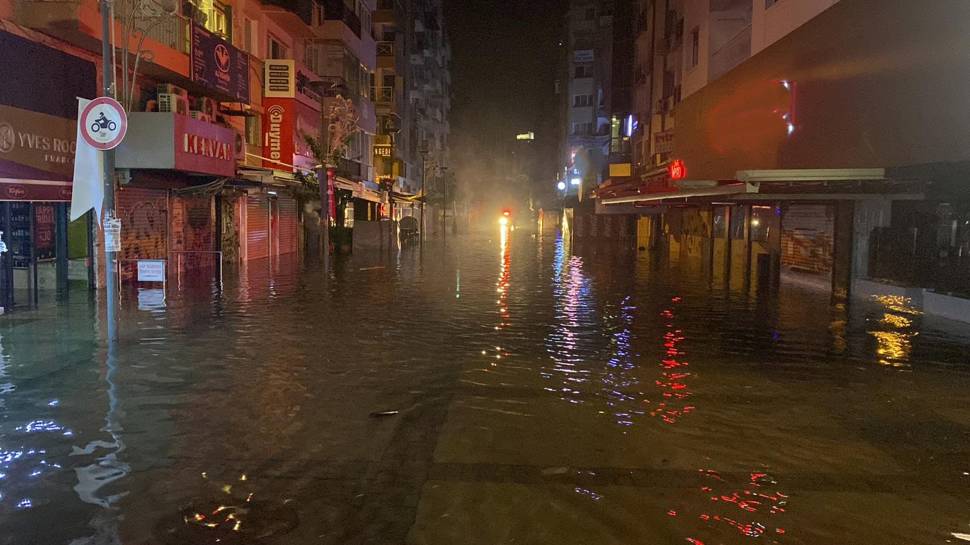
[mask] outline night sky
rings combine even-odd
[[[533,182],[552,186],[554,182],[558,123],[558,98],[553,92],[560,52],[558,44],[561,38],[567,0],[446,0],[444,5],[447,28],[453,51],[451,70],[453,85],[451,148],[454,167],[461,181],[474,187],[489,186],[506,172],[516,132],[536,131],[537,140],[533,151],[540,163],[536,170],[546,179]]]

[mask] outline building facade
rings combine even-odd
[[[939,54],[961,38],[957,21],[969,14],[964,4],[940,0],[918,5],[867,0],[673,0],[640,3],[634,97],[640,117],[650,114],[635,137],[635,170],[628,179],[614,179],[596,189],[597,211],[637,217],[639,247],[705,263],[710,271],[740,289],[770,288],[784,281],[831,291],[835,295],[894,294],[923,302],[926,312],[961,315],[941,293],[970,293],[970,263],[966,262],[968,193],[965,182],[970,154],[953,143],[966,125],[966,115],[929,106],[960,103],[968,83],[955,75],[966,70],[966,61]]]
[[[405,4],[398,15],[405,32],[374,25],[374,0],[195,0],[186,2],[113,2],[115,95],[128,112],[128,135],[116,152],[116,215],[122,222],[119,272],[124,283],[136,283],[138,261],[165,260],[170,274],[207,281],[225,267],[296,259],[318,246],[320,208],[319,190],[314,186],[320,163],[307,138],[326,144],[334,139],[327,122],[336,106],[344,107],[351,122],[329,181],[332,227],[339,249],[351,250],[356,222],[379,222],[391,214],[395,193],[413,207],[420,154],[417,136],[429,141],[428,153],[441,163],[447,162],[448,51],[438,5]],[[39,293],[66,286],[71,278],[102,286],[104,275],[102,242],[90,219],[68,224],[78,97],[93,98],[101,94],[101,2],[93,0],[54,4],[30,0],[0,2],[0,34],[6,44],[0,56],[4,72],[25,74],[0,94],[2,157],[0,221],[8,249],[0,276],[4,307],[37,302]],[[401,53],[414,49],[430,60],[429,75],[414,75],[411,68],[420,60],[402,54],[379,65],[377,34],[402,41]],[[390,133],[404,133],[395,185],[380,186],[387,168],[378,149]],[[379,85],[386,75],[394,75],[395,98],[379,126],[377,104],[389,106]],[[37,57],[49,60],[38,69],[24,64]],[[409,85],[419,86],[429,94],[412,96]],[[408,28],[414,11],[425,21]],[[26,149],[16,143],[37,140],[37,147]]]

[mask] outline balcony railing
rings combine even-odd
[[[133,24],[135,37],[140,37],[143,32],[145,37],[182,53],[189,54],[191,45],[191,23],[188,17],[177,14],[161,14],[135,13]],[[116,11],[116,19],[123,21],[120,12]]]
[[[394,56],[394,42],[386,41],[381,41],[377,43],[377,56]]]

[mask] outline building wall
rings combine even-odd
[[[675,151],[686,162],[691,179],[731,179],[738,170],[784,168],[856,168],[891,167],[939,162],[970,160],[970,152],[964,144],[970,113],[967,108],[939,108],[940,104],[963,104],[970,91],[970,59],[951,46],[965,40],[963,21],[970,19],[970,4],[949,0],[929,0],[919,3],[872,0],[842,0],[833,7],[685,100],[678,109]],[[789,136],[781,113],[795,111],[794,131]],[[782,81],[793,83],[794,94],[784,88]]]
[[[682,53],[683,65],[682,96],[686,97],[707,84],[708,79],[710,39],[710,15],[709,4],[710,0],[684,0],[684,33]],[[697,64],[694,66],[694,46],[692,38],[695,30],[698,34]]]
[[[767,7],[765,0],[753,0],[751,54],[756,54],[782,38],[838,2],[840,0],[775,0],[773,4]],[[916,5],[922,2],[905,2]]]

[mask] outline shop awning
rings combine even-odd
[[[602,203],[606,205],[662,201],[668,199],[680,199],[696,197],[723,196],[738,195],[750,193],[757,193],[757,185],[741,182],[730,182],[726,183],[720,182],[692,181],[690,182],[677,182],[678,190],[671,191],[644,193],[602,199]]]

